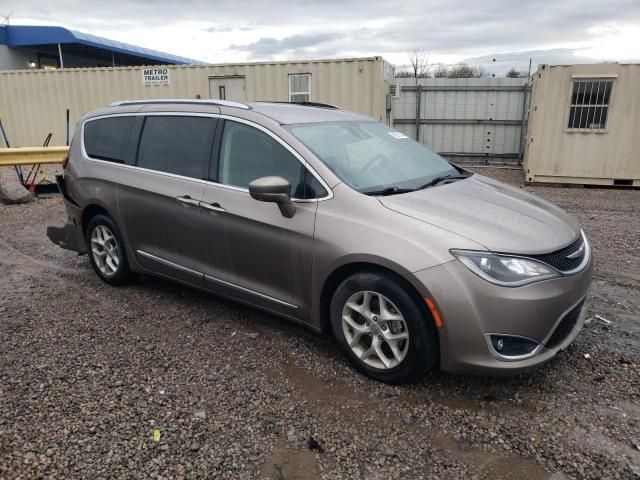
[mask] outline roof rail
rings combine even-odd
[[[335,105],[328,104],[308,101],[304,102],[295,102],[273,101],[265,101],[264,103],[284,104],[305,106],[322,108],[333,109],[341,110],[341,108]],[[257,103],[263,103],[261,102],[254,102]]]
[[[308,101],[306,102],[289,102],[289,103],[301,105],[305,106],[316,107],[321,108],[336,109],[340,110],[341,108],[335,105],[316,102],[312,102]]]
[[[249,109],[252,107],[240,102],[212,99],[142,99],[140,100],[128,100],[112,102],[109,106],[139,105],[158,104],[180,104],[213,105],[232,107],[244,109]]]

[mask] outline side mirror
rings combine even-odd
[[[294,216],[296,208],[292,202],[290,196],[290,191],[291,185],[286,179],[276,176],[267,176],[252,181],[249,185],[249,192],[251,197],[259,201],[268,202],[272,202],[277,204],[283,216],[290,219]]]

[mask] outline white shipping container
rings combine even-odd
[[[76,121],[87,111],[105,106],[116,100],[160,98],[220,98],[221,92],[228,100],[265,101],[290,101],[291,88],[307,88],[308,96],[297,97],[316,102],[332,104],[373,118],[386,123],[390,123],[390,113],[386,108],[386,99],[393,76],[385,80],[385,61],[380,57],[348,59],[208,65],[180,65],[145,67],[83,68],[48,70],[22,70],[0,71],[0,116],[12,146],[40,146],[49,133],[53,134],[51,145],[64,145],[66,141],[66,110],[70,111],[70,127],[72,135]],[[296,77],[298,82],[289,80],[292,75],[306,77],[308,81]],[[149,72],[144,70],[162,70]]]

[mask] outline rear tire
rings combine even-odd
[[[340,348],[350,362],[358,371],[371,378],[385,383],[398,384],[414,381],[436,364],[439,356],[438,334],[433,321],[426,307],[421,305],[390,275],[371,273],[358,273],[347,278],[337,287],[332,300],[330,310],[332,330]]]
[[[87,226],[85,239],[90,260],[92,266],[97,275],[105,282],[115,286],[127,283],[131,279],[131,274],[125,250],[119,230],[113,221],[106,215],[99,214],[91,218]]]

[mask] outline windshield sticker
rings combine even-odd
[[[397,139],[405,139],[410,138],[404,134],[400,132],[395,131],[392,131],[388,132],[388,134]]]

